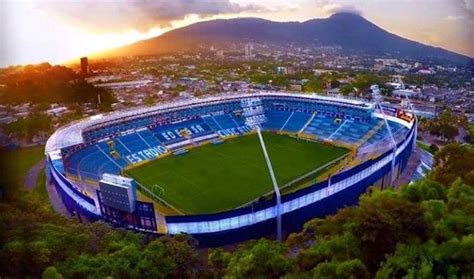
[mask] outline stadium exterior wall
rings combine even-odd
[[[313,218],[320,217],[335,213],[338,209],[356,204],[361,194],[367,191],[368,187],[377,183],[383,186],[389,181],[393,152],[390,150],[376,158],[365,162],[355,167],[333,176],[327,180],[282,197],[282,213],[283,229],[286,234],[300,230],[305,222]],[[188,233],[198,240],[202,247],[219,246],[274,234],[276,226],[276,203],[272,200],[245,207],[216,214],[183,216],[166,216],[166,221],[169,234]],[[47,173],[49,182],[55,186],[64,204],[69,212],[85,217],[91,221],[104,220],[98,207],[93,200],[82,193],[58,171],[48,156],[48,164]],[[416,119],[404,140],[398,144],[396,153],[394,169],[397,175],[404,170],[411,154],[416,137]]]

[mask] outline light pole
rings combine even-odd
[[[263,137],[261,133],[260,129],[258,126],[256,127],[262,150],[264,154],[265,161],[270,174],[275,194],[276,194],[276,205],[277,233],[277,239],[278,241],[282,241],[282,230],[281,209],[281,196],[276,178],[273,170],[269,156],[267,152]]]
[[[382,98],[378,85],[373,85],[369,88],[372,90],[372,96],[375,102],[375,104],[379,109],[383,117],[384,122],[387,129],[389,133],[390,138],[392,147],[392,157],[391,164],[390,179],[389,183],[391,188],[393,186],[394,178],[394,173],[396,154],[397,147],[396,144],[393,134],[387,120],[387,118],[381,105],[380,102]]]

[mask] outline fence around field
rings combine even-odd
[[[389,176],[398,175],[406,166],[412,150],[416,135],[416,123],[413,124],[403,140],[398,143],[394,159],[392,150],[387,151],[376,158],[370,159],[361,164],[337,174],[324,181],[286,195],[282,197],[282,214],[284,230],[287,233],[301,229],[302,225],[311,218],[320,217],[334,213],[340,208],[353,205],[357,202],[360,195],[366,191],[368,187],[376,183],[386,184],[390,180]],[[213,246],[227,244],[251,238],[261,237],[275,232],[276,214],[276,204],[274,200],[267,200],[229,211],[213,214],[177,216],[166,216],[167,230],[169,234],[188,233],[196,237],[203,246]],[[56,187],[68,211],[83,214],[93,221],[102,219],[95,200],[84,194],[69,181],[56,168],[48,156],[48,172],[50,180]],[[390,173],[392,161],[394,161],[394,174]]]

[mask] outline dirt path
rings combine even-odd
[[[49,198],[54,211],[66,217],[71,217],[70,213],[66,208],[62,201],[60,196],[54,184],[50,183],[47,180],[46,185],[46,186]]]
[[[56,212],[66,217],[70,217],[71,215],[67,210],[62,202],[61,198],[58,193],[54,185],[46,182],[46,187],[51,205]],[[26,176],[24,181],[24,185],[25,189],[29,191],[33,190],[37,183],[38,177],[41,171],[45,171],[46,162],[45,159],[42,159],[31,168],[28,172]]]
[[[28,172],[25,178],[24,182],[24,186],[26,190],[31,191],[36,185],[40,172],[44,170],[45,165],[45,161],[46,160],[42,159],[31,168]]]

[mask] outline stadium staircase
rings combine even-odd
[[[355,147],[358,148],[364,144],[366,142],[380,130],[384,125],[384,121],[379,121],[379,123],[375,126],[366,134],[355,144]]]
[[[315,111],[305,124],[298,132],[298,134],[301,134],[307,127],[312,121],[316,115],[316,113]]]
[[[287,125],[294,114],[294,112],[292,112],[284,123],[279,130],[279,131],[283,131],[286,125]]]

